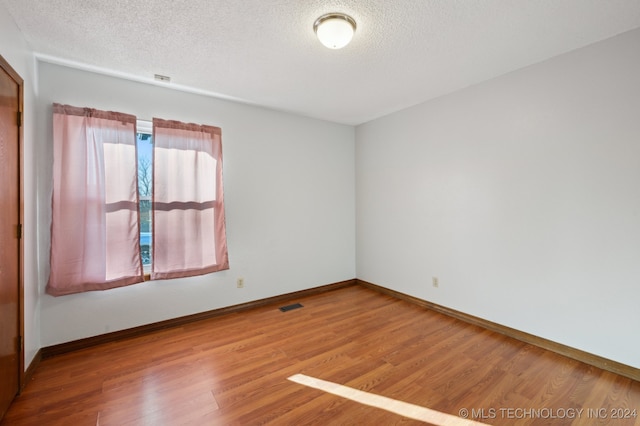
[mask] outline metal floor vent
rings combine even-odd
[[[301,308],[304,306],[299,303],[295,303],[295,304],[284,306],[279,308],[282,312],[286,312],[295,309]]]

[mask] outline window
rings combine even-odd
[[[152,211],[151,207],[152,197],[153,171],[153,150],[152,123],[148,121],[137,120],[137,132],[136,137],[137,157],[138,187],[140,218],[140,247],[143,267],[145,275],[149,275],[151,270],[152,248]]]
[[[227,251],[223,195],[221,130],[217,127],[157,119],[152,122],[137,121],[133,115],[54,104],[53,111],[54,164],[51,239],[51,271],[46,291],[55,296],[93,290],[101,290],[142,282],[147,272],[153,280],[200,275],[229,268]]]

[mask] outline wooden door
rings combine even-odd
[[[22,318],[21,253],[21,163],[20,140],[22,89],[22,80],[2,57],[0,57],[0,419],[3,417],[20,388],[23,367],[21,330],[23,326]]]

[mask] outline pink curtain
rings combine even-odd
[[[101,290],[143,282],[142,262],[140,257],[136,154],[136,120],[134,116],[118,113],[53,104],[53,138],[54,150],[50,274],[46,292],[55,296],[93,290]]]
[[[220,128],[158,119],[153,119],[154,165],[153,202],[153,253],[151,279],[161,279],[201,275],[229,268],[226,240],[222,175],[222,145]]]

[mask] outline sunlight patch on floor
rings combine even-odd
[[[366,405],[386,410],[400,415],[409,418],[434,424],[440,426],[459,426],[484,425],[482,423],[441,412],[390,398],[362,391],[342,385],[300,374],[296,374],[288,378],[288,380],[351,400]]]

